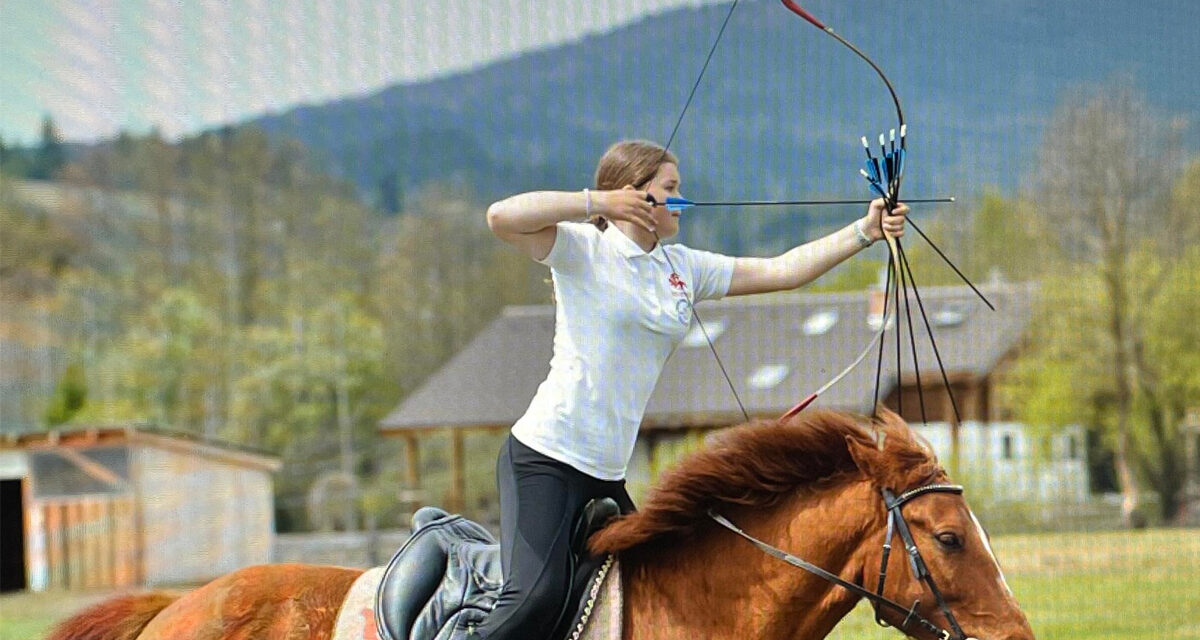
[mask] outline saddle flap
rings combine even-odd
[[[489,610],[500,585],[499,547],[492,535],[480,525],[457,515],[451,515],[439,509],[426,507],[413,514],[414,532],[389,563],[380,582],[376,600],[376,620],[380,637],[392,640],[409,640],[413,638],[433,638],[441,626],[461,608],[473,606],[483,612]]]
[[[427,506],[413,515],[414,532],[393,558],[385,570],[377,592],[376,619],[379,637],[384,640],[447,640],[464,637],[468,629],[483,620],[493,607],[503,586],[499,545],[488,531],[476,522]],[[581,615],[594,598],[593,587],[604,574],[601,570],[606,558],[591,558],[586,551],[587,539],[621,510],[615,501],[604,498],[590,501],[580,512],[572,528],[571,545],[575,555],[573,588],[564,597],[555,635],[561,637],[581,620]]]

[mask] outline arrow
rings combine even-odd
[[[677,211],[693,207],[703,207],[724,206],[728,207],[743,206],[814,206],[837,205],[870,204],[870,200],[849,199],[835,200],[799,200],[777,201],[710,201],[698,202],[679,197],[667,197],[663,204],[671,211]],[[904,203],[956,203],[956,197],[940,197],[934,198],[905,200]],[[660,204],[652,196],[648,196],[647,201],[654,205]]]

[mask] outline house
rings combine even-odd
[[[247,565],[268,562],[274,533],[272,473],[279,468],[279,460],[256,451],[145,426],[75,428],[0,437],[0,590],[83,589],[201,582]]]
[[[1183,492],[1184,514],[1182,521],[1193,526],[1200,526],[1200,408],[1194,408],[1189,411],[1182,427],[1184,438],[1185,465],[1184,466],[1185,480]]]
[[[928,441],[941,458],[945,459],[954,448],[951,438],[954,431],[958,436],[957,450],[958,466],[954,473],[955,479],[970,485],[976,498],[981,490],[986,492],[986,503],[1034,502],[1044,504],[1085,502],[1089,496],[1088,475],[1084,430],[1076,424],[1058,431],[1044,440],[1022,424],[1009,421],[972,421],[963,422],[955,431],[947,422],[915,423],[913,428]]]
[[[882,320],[883,294],[876,292],[794,293],[698,303],[703,330],[697,322],[668,362],[648,405],[627,480],[634,497],[649,485],[660,470],[701,443],[707,432],[744,421],[742,411],[707,343],[711,340],[748,415],[776,418],[847,367],[871,341]],[[879,400],[914,424],[929,438],[952,470],[990,460],[997,470],[1010,470],[1028,477],[1036,466],[1028,435],[996,401],[993,382],[1017,349],[1029,323],[1036,288],[1032,285],[994,284],[980,288],[997,309],[989,310],[967,287],[926,287],[921,290],[922,303],[938,344],[935,355],[913,301],[917,367],[913,363],[904,313],[900,314],[902,366],[896,367],[895,330],[885,333]],[[554,325],[553,306],[508,307],[496,320],[380,422],[382,433],[406,439],[408,489],[419,487],[420,441],[433,437],[449,439],[451,485],[445,497],[449,509],[463,509],[469,501],[465,493],[464,439],[471,434],[502,435],[523,412],[548,370]],[[815,401],[814,406],[869,413],[875,404],[876,348],[867,358]],[[1049,471],[1053,479],[1029,479],[1014,496],[1036,497],[1045,483],[1070,485],[1071,496],[1087,486],[1085,464],[1071,464]],[[943,365],[953,398],[945,392],[937,360]]]

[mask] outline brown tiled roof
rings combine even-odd
[[[792,294],[738,298],[697,304],[697,313],[711,332],[724,325],[713,342],[747,410],[753,415],[777,416],[846,368],[875,335],[868,323],[868,292],[828,294]],[[510,307],[380,423],[384,431],[397,431],[448,426],[510,425],[524,412],[537,387],[548,371],[554,326],[553,306]],[[931,321],[943,363],[951,376],[984,377],[1017,343],[1026,329],[1036,288],[1032,285],[999,284],[980,288],[998,309],[991,312],[967,287],[922,287],[921,297]],[[646,409],[646,427],[688,424],[722,424],[741,420],[741,412],[702,336],[696,346],[680,346],[670,358]],[[818,406],[868,412],[873,402],[877,349],[869,357],[814,403]],[[914,301],[912,312],[923,384],[927,390],[941,385],[936,361]],[[880,399],[895,385],[895,331],[887,331]],[[752,389],[747,380],[757,370],[768,365],[784,365],[788,371],[775,386]],[[810,336],[804,329],[806,320],[819,313],[836,313],[836,320],[826,332]],[[900,315],[905,378],[913,371],[904,311]]]

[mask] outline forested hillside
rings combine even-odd
[[[482,208],[453,190],[432,186],[400,217],[384,217],[361,203],[352,188],[320,172],[297,144],[271,145],[263,133],[233,129],[168,145],[156,136],[127,136],[58,167],[52,182],[0,177],[0,229],[4,229],[0,284],[1,425],[8,431],[56,425],[143,422],[263,449],[282,455],[286,463],[278,481],[282,527],[303,526],[303,497],[312,480],[325,472],[373,470],[387,453],[375,434],[377,420],[506,304],[545,299],[548,293],[526,262],[485,233]]]

